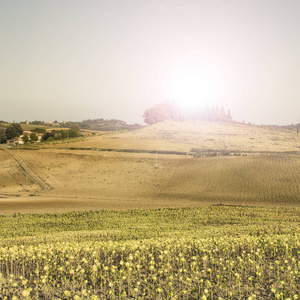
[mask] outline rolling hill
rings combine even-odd
[[[298,175],[300,171],[299,135],[291,131],[258,127],[232,123],[184,122],[165,121],[136,131],[108,133],[60,143],[43,143],[35,147],[20,147],[0,151],[0,173],[1,187],[0,198],[1,214],[8,214],[14,212],[39,212],[127,208],[148,208],[178,206],[194,206],[214,204],[265,205],[298,205],[300,180]],[[45,190],[41,182],[51,187]],[[19,163],[17,156],[24,164]]]

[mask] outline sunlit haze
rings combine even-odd
[[[166,94],[166,98],[175,103],[184,110],[191,110],[203,107],[207,104],[211,104],[218,103],[219,99],[221,99],[224,91],[223,82],[227,79],[224,75],[222,79],[222,71],[215,66],[214,63],[207,59],[199,62],[197,56],[174,64],[166,76],[166,82],[164,82],[164,87]]]
[[[160,102],[170,101],[185,109],[218,105],[230,109],[234,120],[263,124],[291,124],[300,122],[300,95],[299,91],[300,49],[300,2],[296,0],[180,0],[154,0],[148,1],[132,0],[100,1],[58,0],[44,1],[2,0],[0,4],[0,105],[0,120],[12,121],[39,120],[78,121],[97,118],[120,119],[130,123],[143,123],[143,114],[146,109]]]

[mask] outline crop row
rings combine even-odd
[[[247,236],[236,238],[229,237],[200,239],[183,238],[179,240],[169,239],[117,242],[102,242],[56,243],[42,244],[35,246],[17,246],[0,248],[0,299],[7,299],[255,299],[298,299],[300,287],[300,260],[300,235],[278,235],[258,237]]]

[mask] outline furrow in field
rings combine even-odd
[[[42,192],[46,192],[52,189],[52,187],[47,183],[40,178],[37,174],[33,172],[29,166],[25,163],[21,157],[17,155],[14,151],[10,151],[6,150],[5,151],[10,154],[25,172],[41,187],[42,191]]]

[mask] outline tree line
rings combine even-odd
[[[17,123],[13,123],[7,126],[0,126],[0,143],[5,143],[9,140],[12,140],[21,136],[24,143],[33,142],[38,141],[38,134],[43,134],[41,141],[47,141],[78,137],[82,134],[80,133],[81,129],[77,123],[72,126],[67,130],[53,130],[50,132],[43,128],[38,127],[32,130],[30,134],[24,133],[21,124]]]
[[[124,121],[116,119],[111,119],[107,120],[102,118],[98,119],[90,119],[84,120],[81,122],[66,122],[59,124],[63,127],[69,128],[74,125],[76,124],[80,126],[80,128],[88,130],[103,131],[127,130],[132,130],[141,128],[141,125],[137,124],[128,124]]]
[[[150,108],[145,110],[143,117],[146,124],[153,124],[164,121],[170,119],[177,121],[191,120],[214,121],[220,121],[227,122],[232,121],[231,111],[228,109],[226,114],[224,107],[219,108],[218,106],[206,107],[205,109],[201,109],[192,113],[189,113],[181,111],[174,103],[166,102],[161,103],[157,104]]]
[[[77,124],[81,129],[99,131],[111,131],[120,130],[132,130],[141,128],[142,126],[138,124],[128,124],[124,121],[116,119],[106,119],[100,118],[98,119],[90,119],[84,120],[80,122],[69,121],[60,123],[56,120],[53,122],[46,122],[37,120],[29,122],[21,122],[21,124],[30,123],[28,124],[35,125],[43,125],[57,127],[70,128],[75,125]]]
[[[0,127],[0,143],[4,143],[8,140],[18,137],[23,134],[23,130],[20,124],[18,123],[13,123],[8,126],[7,127],[3,126]]]
[[[73,138],[81,136],[80,129],[81,131],[81,129],[78,124],[74,124],[69,130],[52,130],[50,133],[49,131],[44,133],[44,134],[42,137],[42,141],[61,140],[59,139]]]

